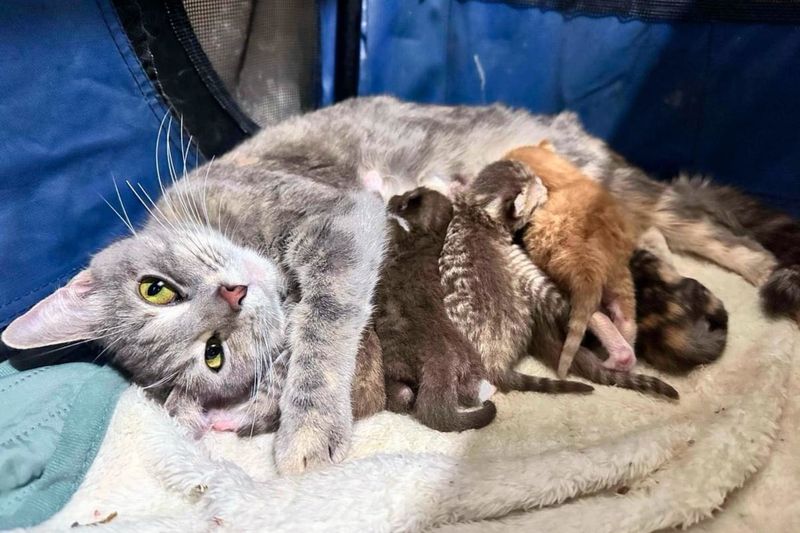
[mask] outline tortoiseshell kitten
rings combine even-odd
[[[728,315],[721,301],[697,280],[681,276],[669,260],[669,252],[662,233],[650,228],[642,237],[630,263],[636,291],[638,332],[637,339],[637,350],[639,357],[657,368],[671,372],[685,372],[698,365],[715,361],[725,350],[728,326]]]

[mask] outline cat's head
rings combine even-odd
[[[108,349],[114,360],[140,385],[161,390],[180,390],[203,404],[246,395],[257,374],[266,372],[269,358],[274,357],[284,341],[286,281],[274,264],[254,251],[236,244],[217,231],[201,225],[164,225],[152,223],[132,236],[114,243],[97,254],[86,269],[9,325],[2,335],[2,340],[13,348],[26,349],[94,339]]]
[[[444,232],[453,216],[453,209],[452,202],[444,195],[434,190],[424,187],[419,187],[404,194],[392,197],[387,205],[389,213],[398,217],[405,221],[410,229],[426,232]]]
[[[539,178],[524,164],[515,160],[504,159],[490,164],[483,168],[469,187],[468,195],[477,206],[481,208],[494,220],[513,233],[521,229],[530,221],[533,211],[547,199],[547,192]]]

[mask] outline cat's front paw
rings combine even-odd
[[[298,474],[321,466],[340,462],[345,458],[350,446],[353,422],[352,413],[348,410],[346,414],[338,415],[331,413],[310,412],[302,413],[282,413],[275,443],[275,456],[277,468],[281,474]]]

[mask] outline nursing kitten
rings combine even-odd
[[[637,351],[640,358],[655,367],[669,372],[685,372],[700,364],[705,364],[715,361],[722,353],[726,345],[728,325],[728,315],[721,301],[697,280],[681,276],[670,261],[670,253],[662,234],[654,229],[650,229],[640,238],[630,264],[636,290],[637,310]]]
[[[491,205],[495,200],[494,195],[476,194],[471,191],[456,199],[454,216],[450,226],[440,262],[440,270],[446,293],[445,302],[451,318],[479,348],[491,376],[492,365],[502,375],[522,356],[529,353],[556,369],[570,312],[569,303],[553,283],[511,239],[520,222],[511,213],[498,219],[490,216],[503,211]],[[598,384],[610,385],[675,398],[679,395],[671,386],[653,377],[605,368],[599,358],[589,350],[580,348],[571,371]],[[514,163],[503,161],[487,166],[473,184],[480,193],[484,179],[495,183],[495,172],[505,174]]]
[[[635,295],[628,263],[634,248],[634,235],[619,207],[609,193],[599,184],[582,175],[576,167],[555,153],[546,142],[536,146],[525,146],[509,152],[504,158],[525,164],[530,173],[527,183],[513,205],[514,216],[528,223],[523,234],[524,245],[531,257],[571,298],[571,314],[567,335],[559,361],[558,375],[566,376],[589,325],[610,354],[606,365],[618,370],[630,370],[636,361],[632,346],[636,338]],[[508,173],[508,180],[518,182],[519,171]],[[537,177],[547,190],[545,195],[537,188]],[[602,306],[610,313],[612,321],[598,309]]]
[[[453,213],[439,261],[439,269],[447,314],[454,324],[475,347],[480,355],[490,382],[504,392],[514,390],[554,393],[563,392],[591,392],[593,387],[578,382],[555,380],[522,374],[514,370],[515,365],[527,352],[533,325],[527,294],[523,293],[520,281],[507,266],[508,256],[513,245],[511,232],[487,215],[481,208],[471,204],[468,196],[458,196],[454,202]]]
[[[385,378],[383,368],[383,354],[381,344],[374,327],[371,323],[364,331],[356,360],[356,365],[352,387],[352,395],[353,415],[356,420],[363,419],[383,410],[386,406]]]
[[[424,425],[440,431],[461,431],[483,427],[490,423],[496,415],[495,405],[487,400],[475,411],[460,411],[458,406],[473,406],[481,403],[478,397],[480,384],[485,375],[480,356],[469,342],[450,322],[444,308],[442,288],[439,281],[438,263],[448,225],[452,217],[452,205],[446,197],[434,191],[420,188],[389,200],[389,212],[404,220],[408,229],[394,219],[391,224],[391,240],[377,294],[376,329],[383,351],[388,408],[401,412],[408,411]]]
[[[185,391],[203,398],[211,390],[249,392],[258,364],[279,356],[264,349],[288,342],[287,371],[280,398],[281,424],[274,447],[281,472],[296,472],[343,459],[349,446],[352,425],[351,384],[360,335],[368,319],[385,237],[384,209],[372,194],[347,192],[365,187],[361,178],[373,170],[392,179],[394,190],[402,194],[429,180],[469,184],[482,168],[517,146],[550,138],[556,150],[591,178],[602,182],[624,209],[639,232],[654,226],[664,233],[672,250],[696,254],[740,274],[761,289],[764,306],[796,319],[800,309],[799,258],[784,253],[778,263],[772,253],[800,249],[800,235],[793,221],[778,217],[753,200],[695,180],[681,180],[671,183],[657,182],[613,152],[603,141],[586,133],[574,112],[543,116],[501,106],[448,106],[407,103],[390,97],[356,98],[268,127],[221,158],[199,168],[168,190],[169,204],[178,207],[167,225],[155,208],[146,229],[98,254],[87,270],[29,314],[8,325],[2,340],[11,347],[26,348],[94,339],[111,353],[120,348],[113,360],[143,386],[159,383],[167,394],[173,382],[183,383]],[[245,252],[257,255],[257,262],[278,270],[282,281],[271,286],[270,277],[250,282],[280,296],[284,280],[300,298],[300,306],[288,313],[279,305],[267,313],[253,313],[256,289],[243,300],[240,319],[228,320],[220,297],[218,280],[231,282]],[[144,306],[137,288],[142,276],[159,274],[170,279],[174,269],[189,297],[179,305]],[[209,333],[226,320],[235,326],[235,351],[223,341],[228,372],[221,376],[205,365],[205,351]],[[224,259],[224,263],[205,261],[206,249]],[[273,327],[282,318],[286,330]]]

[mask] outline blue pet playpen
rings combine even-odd
[[[634,163],[667,180],[680,172],[699,173],[736,186],[797,217],[800,212],[800,7],[791,0],[571,0],[292,0],[6,0],[0,9],[0,124],[0,329],[58,286],[85,264],[93,252],[127,231],[108,206],[129,179],[155,191],[156,167],[168,168],[168,160],[190,167],[223,153],[258,130],[290,116],[357,95],[388,93],[414,101],[477,104],[500,102],[540,112],[577,110],[587,127]],[[90,463],[124,380],[111,370],[78,362],[28,372],[7,350],[0,368],[0,440],[24,439],[28,452],[12,457],[0,455],[0,528],[31,525],[45,519],[67,501]],[[25,431],[18,421],[50,416],[49,432]],[[141,222],[143,209],[128,201],[128,215]],[[58,353],[79,360],[90,347]]]

